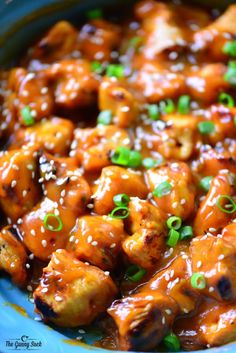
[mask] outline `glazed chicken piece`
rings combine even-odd
[[[129,261],[138,265],[148,270],[154,268],[160,259],[165,249],[165,236],[167,232],[166,225],[166,219],[167,217],[164,213],[147,201],[136,198],[132,198],[128,205],[129,209],[129,216],[127,219],[128,226],[132,235],[128,237],[123,241],[122,246],[123,250],[128,257]]]
[[[152,192],[160,185],[164,182],[167,182],[170,189],[167,193],[164,193],[162,197],[154,196],[153,197],[157,205],[163,212],[178,216],[183,219],[187,219],[191,215],[194,210],[194,206],[195,192],[190,167],[189,169],[188,165],[182,162],[177,162],[173,163],[169,163],[159,167],[152,168],[147,171],[147,179],[150,191]]]
[[[42,62],[47,63],[51,63],[55,61],[60,60],[70,55],[71,52],[76,49],[76,47],[78,32],[69,22],[65,21],[58,21],[33,48],[33,52],[27,55],[32,59],[38,59]]]
[[[163,338],[169,331],[178,308],[174,300],[160,292],[154,292],[152,293],[143,291],[145,292],[140,293],[115,301],[108,310],[109,315],[113,317],[118,328],[119,334],[119,349],[129,351],[147,351],[151,350],[158,345]]]
[[[95,188],[95,192],[92,197],[94,202],[94,210],[97,214],[102,215],[108,214],[115,206],[113,199],[114,196],[121,193],[125,193],[129,196],[136,196],[141,198],[145,198],[147,196],[148,190],[141,176],[134,171],[123,168],[116,166],[112,166],[103,168],[101,175],[97,183],[98,186]]]
[[[149,291],[151,295],[156,292],[161,292],[172,298],[178,305],[178,314],[184,315],[193,313],[197,306],[200,298],[201,290],[197,290],[192,287],[190,283],[190,278],[192,274],[191,269],[191,260],[184,252],[183,255],[179,255],[164,269],[160,271],[150,280],[142,287],[140,291],[145,292]]]
[[[157,55],[166,50],[178,50],[178,48],[186,46],[187,33],[181,25],[180,22],[177,24],[176,12],[173,7],[161,2],[156,2],[152,0],[144,0],[137,4],[135,9],[135,13],[137,17],[141,22],[142,28],[145,33],[147,37],[146,43],[144,45],[143,52],[146,58],[151,60],[155,59]]]
[[[76,225],[71,232],[68,244],[67,245],[67,250],[73,253],[79,260],[88,262],[104,270],[112,270],[117,264],[118,256],[121,251],[121,241],[127,236],[124,229],[122,220],[104,216],[85,216],[78,219]]]
[[[210,189],[207,194],[203,201],[201,202],[196,214],[194,221],[194,234],[198,236],[199,235],[203,235],[209,231],[213,234],[219,232],[225,226],[235,217],[236,213],[231,211],[229,208],[229,212],[223,212],[217,205],[218,199],[220,203],[224,207],[227,203],[227,199],[223,199],[221,203],[219,197],[222,195],[235,196],[235,175],[230,173],[226,171],[226,173],[221,172],[212,180],[210,185]]]
[[[14,68],[10,73],[8,81],[8,88],[14,92],[17,98],[15,106],[16,107],[18,119],[22,126],[26,126],[28,122],[24,120],[22,110],[27,107],[30,111],[31,116],[35,121],[39,121],[43,118],[48,117],[53,113],[54,106],[54,102],[53,93],[48,81],[47,77],[43,71],[35,72],[30,72],[25,69],[21,68]]]
[[[20,149],[2,152],[0,158],[0,205],[7,217],[9,217],[10,221],[14,222],[28,211],[38,202],[41,195],[41,189],[38,183],[37,163],[38,159],[37,152],[34,147],[29,148]]]
[[[79,49],[85,58],[89,60],[109,61],[113,59],[111,55],[112,51],[115,51],[119,44],[121,39],[121,29],[116,25],[102,19],[94,19],[89,22],[82,27],[79,33],[78,42],[79,40]]]
[[[87,204],[90,197],[90,188],[84,178],[80,176],[78,169],[71,167],[64,160],[62,164],[48,155],[44,155],[40,157],[41,180],[45,197],[32,211],[23,217],[20,227],[24,243],[27,247],[35,256],[44,261],[48,260],[53,251],[59,248],[65,248],[68,240],[70,231],[75,225],[77,217],[85,213]]]
[[[47,267],[44,268],[40,284],[34,292],[35,309],[42,317],[45,321],[49,321],[64,327],[73,327],[90,324],[99,314],[105,311],[117,294],[117,289],[114,283],[110,277],[98,268],[82,262],[78,260],[72,255],[65,250],[58,250],[52,254],[52,258]]]
[[[135,121],[138,115],[138,108],[137,103],[133,95],[126,89],[120,86],[118,81],[115,81],[111,79],[106,79],[99,85],[99,108],[101,111],[106,110],[111,111],[113,119],[112,120],[114,124],[121,128],[127,128],[131,126]]]
[[[192,269],[193,273],[198,272],[203,273],[206,280],[206,287],[203,291],[204,294],[212,297],[219,301],[231,302],[231,301],[236,299],[236,284],[235,280],[236,276],[235,260],[236,242],[231,235],[229,242],[227,237],[216,237],[212,235],[205,235],[203,236],[199,236],[193,239],[190,246],[190,251],[192,263]]]
[[[26,264],[28,257],[25,249],[21,242],[21,241],[18,237],[19,233],[17,227],[8,226],[1,229],[0,234],[0,270],[6,271],[11,277],[14,283],[22,288],[26,284],[27,276]]]
[[[177,320],[174,326],[174,331],[180,339],[182,348],[187,351],[192,350],[197,350],[226,344],[234,340],[236,336],[235,321],[236,316],[235,305],[231,304],[231,305],[219,303],[215,301],[209,301],[209,298],[201,303],[198,309],[198,313],[190,320],[189,317],[183,318],[181,320]]]
[[[222,105],[218,104],[220,105],[212,105],[208,110],[207,109],[205,114],[207,118],[208,119],[214,123],[214,131],[209,134],[205,137],[205,140],[212,146],[216,145],[217,143],[222,141],[226,138],[234,138],[236,134],[236,126],[234,120],[235,115],[236,117],[236,108],[230,108],[226,106]]]
[[[141,92],[149,103],[155,103],[163,99],[172,98],[179,96],[186,91],[186,87],[185,82],[185,78],[183,74],[169,71],[163,67],[158,63],[144,63],[138,72],[137,77],[134,83],[136,89],[140,90]]]
[[[75,156],[78,160],[79,164],[83,166],[86,171],[99,171],[103,168],[111,164],[110,153],[118,147],[120,146],[131,147],[131,139],[128,132],[125,130],[117,127],[113,125],[107,126],[103,125],[99,125],[95,128],[75,129],[74,134],[74,141],[72,142],[70,155]]]
[[[36,144],[45,151],[49,152],[58,156],[66,156],[69,151],[73,136],[73,123],[67,119],[62,119],[57,117],[53,117],[49,120],[45,119],[34,125],[25,129],[21,129],[17,130],[11,140],[12,142],[8,149],[13,149],[21,147],[21,146],[29,143],[32,144]]]
[[[236,14],[236,5],[230,5],[223,14],[216,19],[216,20],[206,27],[196,32],[194,36],[193,51],[201,51],[205,52],[206,56],[214,59],[219,61],[225,59],[226,57],[223,51],[223,46],[224,48],[225,43],[234,39],[236,34],[235,18]]]
[[[167,123],[163,128],[159,129],[155,123],[151,126],[148,126],[144,128],[140,127],[136,129],[137,137],[142,140],[142,145],[144,148],[148,148],[151,152],[155,151],[161,154],[166,160],[173,159],[177,159],[183,161],[185,161],[192,157],[196,152],[196,144],[201,140],[197,128],[198,119],[193,116],[189,116],[173,114],[168,114],[161,119]]]
[[[228,170],[229,172],[236,173],[236,160],[234,156],[229,151],[229,147],[222,150],[222,146],[220,146],[218,150],[217,148],[214,149],[209,146],[203,146],[200,150],[200,158],[192,163],[192,170],[204,176],[217,176],[221,170]],[[231,148],[233,146],[230,144]]]
[[[208,64],[199,68],[199,70],[189,74],[186,80],[187,89],[192,99],[199,100],[199,101],[207,104],[216,101],[218,97],[220,92],[226,90],[230,87],[229,83],[224,79],[224,75],[227,71],[227,67],[221,63],[215,63],[211,64]]]
[[[97,95],[99,83],[95,76],[91,71],[91,66],[89,62],[84,60],[67,59],[69,60],[63,60],[53,64],[45,70],[45,74],[51,83],[54,85],[55,89],[54,93],[55,97],[55,103],[58,107],[68,109],[72,109],[80,107],[85,107],[91,104],[94,104]]]

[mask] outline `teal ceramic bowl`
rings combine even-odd
[[[83,335],[87,345],[73,339],[82,335],[76,330],[52,328],[39,321],[39,317],[34,312],[34,307],[32,302],[28,297],[27,293],[20,291],[17,287],[13,285],[8,277],[1,276],[0,279],[0,353],[8,353],[12,351],[24,352],[31,351],[36,351],[39,353],[90,353],[94,351],[110,352],[88,345],[99,339],[99,334],[93,333]],[[113,6],[118,3],[123,12],[127,0],[81,0],[57,0],[0,0],[0,22],[1,26],[0,43],[0,64],[2,67],[11,65],[17,57],[30,43],[33,39],[58,20],[63,19],[68,19],[75,23],[83,18],[83,14],[88,10],[96,6]],[[212,353],[236,353],[236,344],[232,343],[222,347],[210,349],[207,352]],[[217,6],[229,3],[235,3],[235,1],[220,1],[208,0],[207,5]]]

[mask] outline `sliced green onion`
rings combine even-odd
[[[169,194],[171,192],[172,186],[168,181],[165,181],[161,183],[157,186],[155,188],[153,192],[153,195],[157,197],[162,197]]]
[[[54,232],[58,232],[62,230],[63,229],[63,225],[62,221],[60,217],[55,215],[56,214],[49,213],[47,214],[46,214],[43,220],[44,226],[47,229]],[[58,223],[57,227],[56,227],[48,222],[50,222],[50,219],[55,221]]]
[[[222,92],[219,96],[219,102],[225,105],[230,108],[233,108],[235,104],[234,99],[232,96],[226,93]]]
[[[120,219],[124,219],[128,217],[129,215],[129,208],[124,206],[120,206],[115,208],[114,208],[110,214],[109,215],[110,217]]]
[[[142,162],[142,158],[140,153],[137,151],[128,149],[128,148],[121,146],[119,147],[118,147],[112,155],[111,159],[112,163],[128,167],[135,168],[140,166]]]
[[[171,333],[164,337],[163,342],[167,349],[171,352],[175,352],[179,351],[181,346],[180,347],[180,342],[178,338],[174,333]]]
[[[200,187],[206,192],[208,192],[210,188],[211,182],[213,178],[212,176],[207,176],[203,178],[202,178],[199,184]]]
[[[194,237],[193,236],[193,230],[192,226],[184,226],[180,229],[179,233],[180,231],[180,240],[184,240],[190,238]]]
[[[178,108],[177,108],[179,113],[182,114],[188,114],[190,110],[190,96],[186,95],[184,95],[180,97],[178,103]]]
[[[106,70],[106,75],[109,77],[123,78],[124,76],[124,66],[120,64],[112,64],[108,65],[108,66]]]
[[[102,9],[98,8],[91,10],[87,12],[87,17],[92,20],[93,19],[98,19],[103,17],[103,13]]]
[[[102,64],[98,61],[94,61],[92,62],[91,63],[91,70],[94,72],[99,74],[102,73],[103,69]]]
[[[229,214],[234,213],[236,210],[236,205],[232,197],[228,195],[221,195],[219,196],[218,197],[216,203],[219,209],[223,212]],[[223,203],[224,205],[221,204]]]
[[[230,61],[228,66],[227,71],[224,76],[224,80],[228,82],[233,85],[236,85],[236,61]]]
[[[236,116],[234,116],[234,125],[236,125]]]
[[[172,216],[168,218],[167,222],[167,226],[169,229],[173,229],[177,230],[181,228],[182,223],[182,219],[180,217],[174,216]]]
[[[31,113],[30,107],[29,106],[25,106],[22,110],[21,108],[21,116],[25,125],[28,126],[30,126],[34,124],[35,122],[34,118]]]
[[[111,123],[112,119],[112,112],[108,110],[104,110],[99,113],[97,121],[99,123],[97,124],[108,125]]]
[[[165,99],[167,100],[160,101],[159,105],[160,109],[163,113],[170,114],[174,112],[175,110],[175,105],[172,99]]]
[[[125,147],[121,146],[116,149],[111,158],[112,163],[124,166],[127,166],[129,161],[130,153],[130,149],[129,149]]]
[[[141,280],[145,275],[147,271],[141,267],[137,265],[131,265],[126,271],[126,276],[130,281],[137,282]]]
[[[190,281],[193,288],[198,289],[204,289],[206,286],[206,280],[204,275],[198,272],[199,273],[194,273],[191,277]]]
[[[211,121],[203,121],[198,124],[198,130],[199,130],[201,134],[209,134],[215,131],[215,124]]]
[[[140,165],[141,167],[142,161],[142,157],[140,153],[140,152],[133,150],[131,150],[130,153],[129,161],[128,163],[128,167],[135,168],[139,167]]]
[[[155,121],[156,119],[157,121],[160,117],[160,114],[158,105],[156,104],[149,104],[147,108],[149,118]]]
[[[124,194],[118,194],[113,197],[113,200],[116,206],[127,206],[130,200],[130,199],[128,195],[123,193]]]
[[[133,37],[129,40],[129,44],[127,45],[131,48],[135,48],[136,49],[142,44],[143,40],[143,38],[139,36],[135,36]]]
[[[168,234],[168,238],[167,242],[166,242],[168,246],[173,247],[178,243],[180,236],[179,232],[174,229],[170,229],[169,233]]]
[[[143,158],[142,165],[147,169],[149,169],[157,166],[159,165],[164,161],[161,159],[156,160],[154,159],[149,157],[144,159]]]
[[[236,40],[232,41],[230,41],[224,44],[223,48],[223,52],[228,55],[232,56],[236,56]]]

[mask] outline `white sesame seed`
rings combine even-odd
[[[202,265],[202,261],[198,261],[196,265],[197,268],[200,268]]]
[[[26,265],[25,265],[28,270],[30,268],[30,264],[26,263]]]
[[[218,256],[218,260],[223,260],[225,256],[222,254]]]
[[[87,242],[90,243],[92,242],[92,238],[93,239],[91,235],[89,235],[87,239]]]
[[[214,287],[209,287],[209,292],[213,292],[214,291]]]
[[[31,235],[36,236],[36,233],[34,229],[31,229],[30,232]]]
[[[13,188],[16,186],[17,182],[16,180],[12,180],[11,185],[12,189]]]
[[[104,273],[107,277],[108,275],[109,277],[110,273],[109,271],[105,271]]]
[[[33,289],[31,285],[27,285],[27,289],[28,291],[32,291]]]
[[[57,295],[56,294],[55,299],[58,303],[59,302],[63,300],[63,298],[61,296]]]
[[[93,241],[92,240],[91,245],[96,246],[98,245],[98,242],[97,241]]]
[[[47,247],[47,241],[45,239],[41,241],[41,243],[43,247]]]

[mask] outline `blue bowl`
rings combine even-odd
[[[87,344],[81,343],[74,338],[81,335],[78,330],[72,329],[59,329],[55,327],[50,327],[38,320],[40,319],[34,312],[34,306],[27,293],[20,290],[15,286],[11,282],[7,276],[0,277],[0,353],[7,353],[14,350],[21,352],[36,351],[39,353],[91,353],[92,351],[109,352],[89,345],[99,338],[96,334],[86,334],[84,338]],[[75,22],[79,20],[88,9],[97,6],[109,6],[118,3],[122,7],[126,0],[88,0],[84,1],[74,0],[68,0],[64,1],[56,0],[0,0],[0,21],[1,25],[0,48],[0,66],[10,66],[17,57],[30,43],[33,39],[58,20],[63,19],[67,19]],[[220,353],[224,352],[231,353],[236,353],[236,344],[232,343],[222,347],[209,349],[207,352],[212,353]],[[220,0],[219,3],[230,3],[236,2],[231,0],[225,1]],[[208,0],[208,4],[216,4],[217,0]],[[197,351],[197,353],[206,352],[206,350]]]

